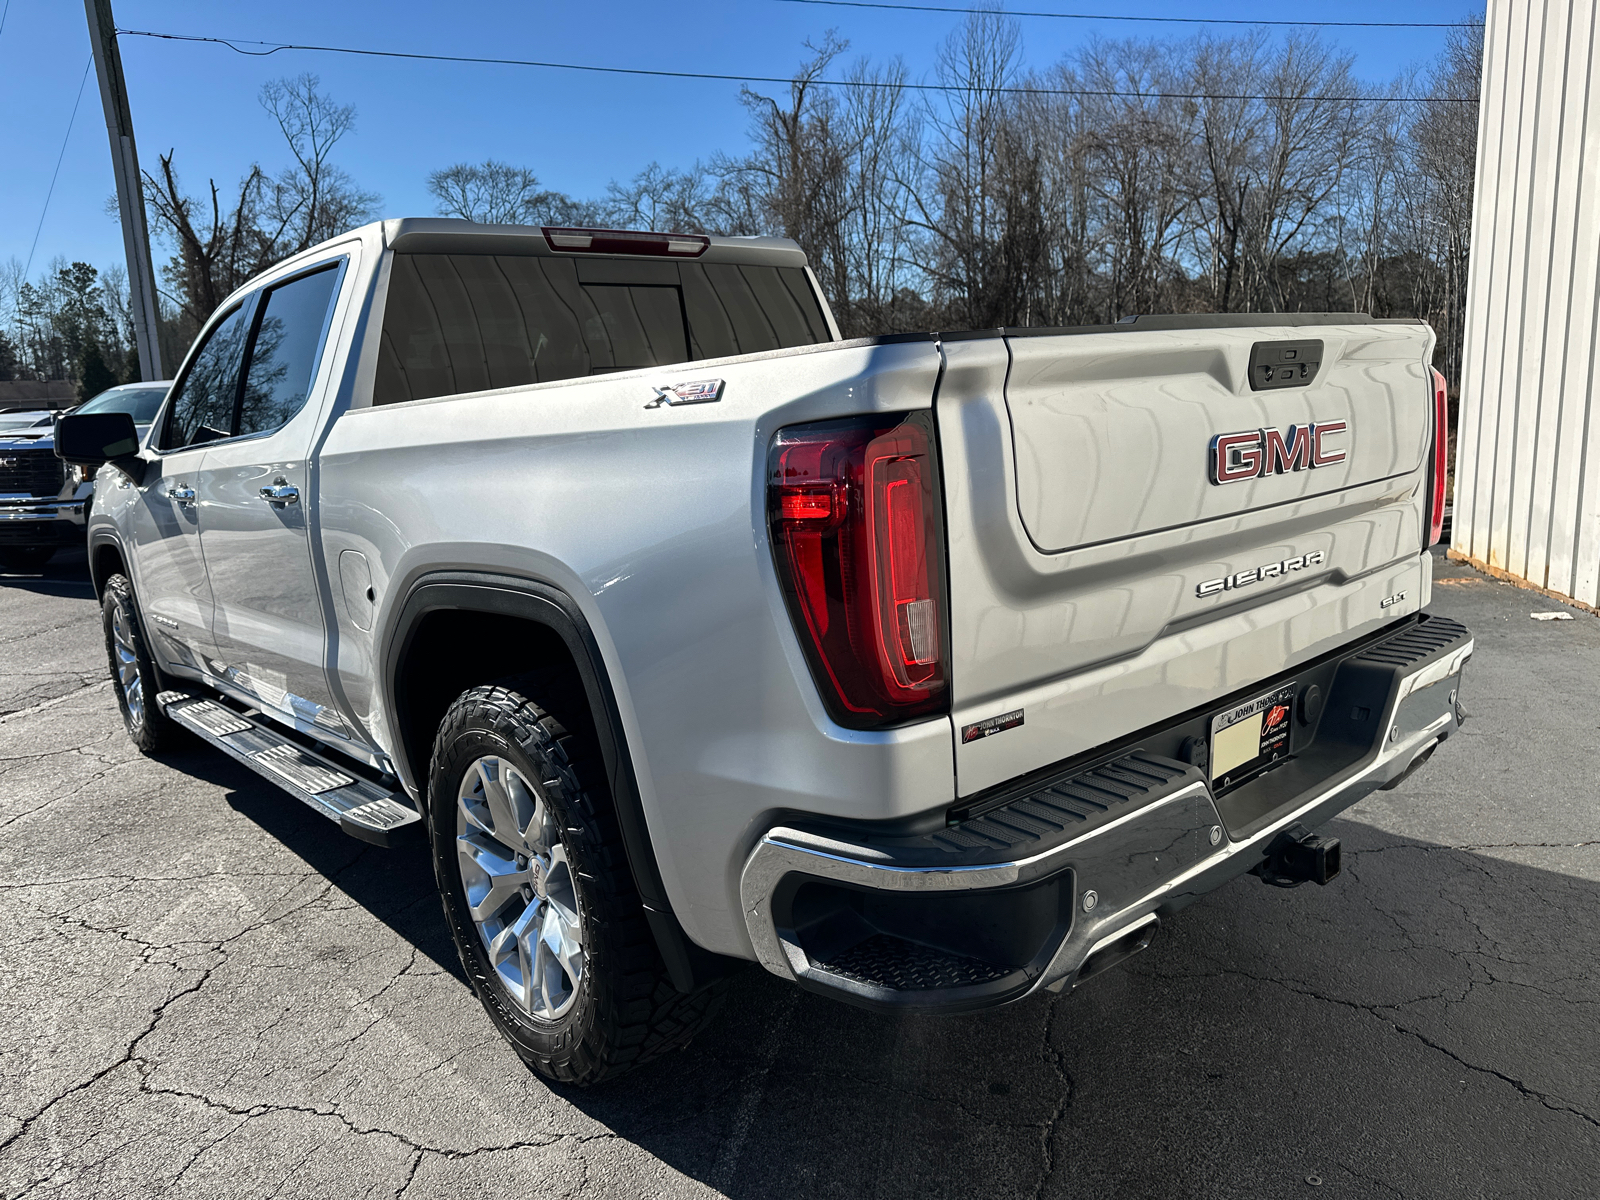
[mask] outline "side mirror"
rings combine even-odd
[[[136,455],[139,449],[139,439],[132,415],[122,412],[103,412],[63,416],[57,423],[55,435],[55,454],[68,463],[96,468],[102,463]]]

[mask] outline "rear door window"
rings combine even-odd
[[[392,262],[374,391],[376,405],[813,344],[831,339],[825,319],[803,268],[647,261],[617,258],[576,259],[510,255],[396,254]]]
[[[266,432],[282,426],[305,405],[323,344],[328,315],[339,275],[336,263],[266,291],[250,352],[236,430],[239,435]]]

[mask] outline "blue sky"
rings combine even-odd
[[[595,76],[523,68],[423,63],[299,52],[247,58],[222,47],[124,37],[122,48],[141,160],[148,169],[170,148],[189,191],[199,194],[210,176],[227,190],[254,161],[275,172],[287,155],[257,96],[263,81],[310,70],[321,76],[325,92],[359,109],[357,127],[335,156],[361,186],[380,194],[385,217],[431,213],[424,178],[433,168],[492,156],[536,171],[546,186],[578,195],[598,195],[610,178],[628,178],[652,160],[674,167],[744,148],[747,122],[736,83]],[[459,0],[446,4],[396,0],[290,0],[244,5],[176,0],[119,0],[115,17],[123,28],[253,39],[713,72],[787,75],[804,55],[802,43],[832,27],[851,42],[851,54],[904,58],[913,77],[930,74],[937,47],[962,18],[938,13],[900,13],[754,0],[710,0],[696,5],[603,0],[559,4]],[[0,42],[0,258],[27,259],[89,53],[84,10],[79,0],[10,0]],[[123,260],[119,226],[103,207],[113,188],[100,96],[91,71],[34,255],[33,274],[58,254],[104,266]],[[1470,0],[1340,0],[1287,7],[1277,0],[1014,0],[1012,9],[1280,19],[1295,13],[1326,20],[1454,21],[1483,10]],[[1329,38],[1354,53],[1360,78],[1379,81],[1431,60],[1443,43],[1443,30],[1330,30]],[[1022,18],[1026,62],[1045,67],[1090,37],[1187,36],[1194,27]]]

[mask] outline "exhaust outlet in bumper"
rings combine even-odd
[[[1091,947],[1073,981],[1074,987],[1148,948],[1161,924],[1155,913],[1150,913],[1130,926],[1096,943]]]

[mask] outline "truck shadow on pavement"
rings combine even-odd
[[[161,756],[162,762],[185,775],[205,781],[225,790],[224,802],[252,822],[415,947],[431,961],[467,987],[467,981],[442,915],[428,850],[420,837],[405,846],[387,849],[373,846],[343,834],[324,818],[224,755],[196,742]],[[467,1002],[477,1003],[468,992]]]
[[[50,561],[36,571],[13,572],[0,569],[0,588],[46,596],[80,599],[92,599],[94,595],[93,585],[88,572],[87,559],[83,551],[74,548],[58,552]]]
[[[612,1088],[567,1097],[591,1116],[687,1175],[732,1196],[1092,1196],[1513,1195],[1589,1194],[1600,1167],[1600,1090],[1588,1065],[1600,1060],[1593,965],[1600,953],[1600,886],[1475,852],[1402,839],[1345,819],[1328,828],[1346,844],[1346,879],[1284,893],[1243,878],[1171,920],[1146,954],[1066,995],[1039,997],[975,1017],[892,1019],[804,994],[756,971],[736,981],[722,1020],[683,1055],[653,1064]]]
[[[733,976],[723,1012],[693,1046],[597,1089],[552,1088],[561,1099],[684,1178],[663,1192],[695,1191],[690,1179],[728,1196],[1094,1196],[1519,1194],[1537,1177],[1541,1194],[1586,1194],[1600,1167],[1600,1037],[1593,964],[1600,959],[1600,884],[1515,862],[1519,849],[1437,846],[1343,819],[1328,827],[1345,845],[1345,876],[1328,887],[1278,891],[1244,877],[1168,922],[1148,953],[1076,991],[964,1017],[895,1019],[809,995],[752,967]],[[428,856],[421,846],[388,852],[330,835],[326,822],[227,761],[198,750],[173,764],[229,788],[228,801],[463,984],[459,1004],[474,1007],[436,900]]]

